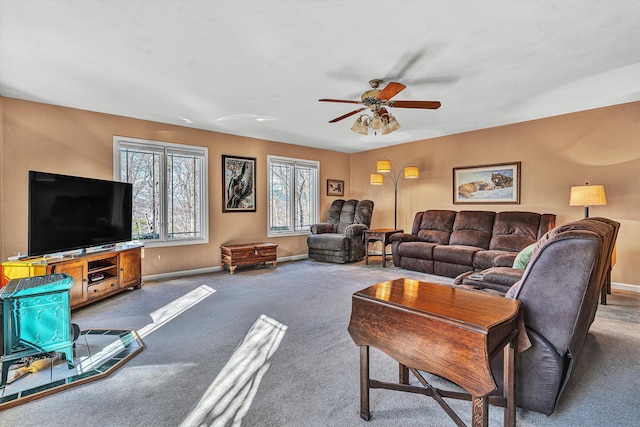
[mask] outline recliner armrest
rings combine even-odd
[[[319,223],[317,224],[312,224],[310,228],[311,233],[313,234],[334,233],[333,226],[332,224],[328,223]]]
[[[398,241],[399,242],[410,242],[419,241],[419,239],[416,235],[407,233],[394,233],[389,238],[390,242]]]
[[[344,232],[345,236],[351,238],[363,235],[364,231],[368,230],[368,226],[364,224],[352,224],[346,227]]]

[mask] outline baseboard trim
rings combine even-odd
[[[223,270],[220,266],[216,267],[211,267],[198,269],[178,271],[172,272],[149,275],[143,276],[143,281],[150,281],[163,280],[174,279],[189,276],[212,273]]]
[[[611,286],[612,290],[621,290],[640,293],[640,286],[628,284],[612,282]]]
[[[220,271],[222,270],[222,266],[217,266],[215,267],[211,267],[189,270],[184,270],[180,271],[156,274],[143,276],[143,281],[150,281],[174,279],[182,277],[197,275],[202,274],[207,274]],[[301,255],[297,255],[279,258],[277,260],[278,263],[290,261],[300,260],[308,258],[308,254],[303,254]]]
[[[216,267],[210,267],[198,269],[180,271],[143,276],[143,281],[149,281],[173,279],[188,276],[217,272],[222,270],[221,265]],[[612,282],[611,288],[615,290],[620,290],[640,293],[640,286],[636,285],[622,283]],[[303,254],[299,255],[295,255],[286,257],[278,258],[277,262],[279,263],[283,262],[301,260],[308,258],[308,254]]]

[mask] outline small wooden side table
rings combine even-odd
[[[275,270],[277,262],[277,244],[271,243],[249,243],[251,244],[225,245],[220,246],[221,250],[221,258],[222,266],[226,265],[229,266],[230,274],[234,274],[235,270],[238,265],[244,265],[259,264],[267,262],[272,262]]]
[[[488,402],[504,408],[504,426],[515,426],[516,420],[515,390],[516,384],[515,369],[520,301],[474,291],[404,278],[382,282],[352,294],[352,311],[348,331],[354,341],[360,348],[360,416],[365,420],[370,420],[370,388],[378,388],[422,394],[433,398],[459,426],[466,425],[443,398],[471,400],[472,426],[477,427],[488,427]],[[384,382],[370,378],[369,347],[377,348],[399,363],[398,382]],[[504,348],[503,395],[489,396],[497,388],[490,361]],[[439,389],[429,384],[420,371],[427,372],[449,380],[463,388],[467,392]],[[417,378],[421,385],[409,384],[409,371]]]
[[[365,264],[368,265],[369,256],[377,256],[377,254],[370,253],[369,248],[369,242],[382,242],[382,264],[383,268],[386,267],[386,262],[387,256],[392,254],[386,253],[386,247],[390,244],[389,240],[390,236],[396,233],[402,233],[403,229],[381,228],[376,229],[365,230]]]

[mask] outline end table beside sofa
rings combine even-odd
[[[369,243],[381,242],[382,248],[380,255],[382,259],[382,268],[386,267],[387,256],[392,254],[388,253],[386,249],[390,242],[390,237],[396,233],[402,233],[405,231],[401,229],[385,228],[378,228],[365,231],[364,237],[365,241],[365,265],[369,265],[369,256],[376,256],[379,254],[369,251]]]

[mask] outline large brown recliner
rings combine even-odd
[[[535,242],[547,232],[555,226],[556,215],[511,211],[506,212],[476,211],[429,210],[416,213],[411,233],[397,233],[391,236],[394,266],[454,278],[460,274],[471,271],[481,271],[492,266],[512,266],[517,253],[525,247]]]
[[[358,261],[365,257],[364,231],[369,229],[372,218],[374,202],[370,200],[359,201],[354,199],[347,200],[339,199],[333,202],[328,213],[326,222],[311,225],[310,229],[312,234],[307,237],[308,252],[309,258],[321,261],[337,263],[344,263]]]
[[[568,223],[555,228],[541,238],[536,245],[531,258],[519,281],[510,288],[505,296],[520,300],[525,332],[531,346],[518,353],[516,361],[516,406],[550,415],[554,410],[571,374],[579,360],[588,331],[597,310],[601,287],[610,267],[612,251],[620,224],[614,221],[600,218],[591,218]],[[502,357],[496,357],[492,362],[496,383],[502,384]]]

